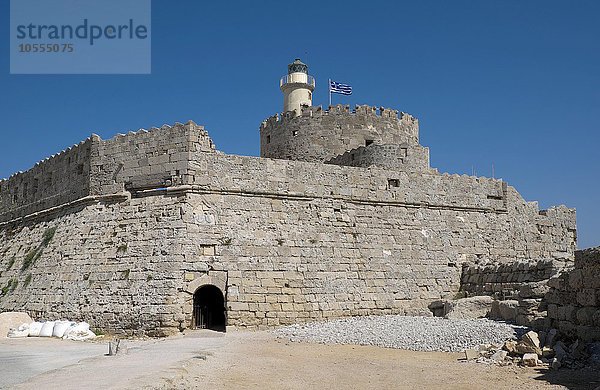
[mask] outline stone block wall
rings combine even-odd
[[[38,163],[28,171],[16,173],[6,180],[0,180],[0,222],[5,222],[10,220],[77,200],[88,195],[90,187],[90,172],[91,156],[94,145],[94,139],[90,138]]]
[[[190,153],[215,153],[215,148],[204,128],[191,122],[166,126],[118,135],[110,140],[103,140],[95,134],[81,143],[38,163],[30,170],[13,175],[7,180],[0,180],[0,222],[5,222],[46,210],[89,197],[122,193],[126,190],[143,190],[149,188],[164,188],[192,182],[194,178],[194,171],[190,166]]]
[[[574,268],[566,271],[549,281],[550,290],[545,298],[548,305],[548,317],[551,322],[551,326],[558,329],[564,334],[573,338],[577,337],[585,341],[600,341],[600,247],[576,252]]]
[[[92,156],[91,168],[93,173],[91,180],[92,194],[96,195],[117,193],[126,190],[130,191],[157,188],[165,188],[188,183],[193,180],[194,171],[190,169],[189,164],[191,153],[215,153],[215,147],[204,128],[191,121],[185,124],[178,123],[172,126],[165,125],[159,129],[141,130],[137,132],[131,132],[125,135],[121,134],[109,140],[104,141],[100,140]]]
[[[328,164],[368,168],[372,166],[383,168],[397,169],[417,171],[429,170],[429,149],[421,146],[410,146],[406,143],[401,145],[386,145],[372,144],[354,149],[325,162]]]
[[[292,112],[274,116],[266,120],[260,127],[260,133],[261,157],[314,162],[324,162],[353,149],[366,145],[372,142],[376,144],[401,144],[406,143],[412,146],[419,144],[419,136],[418,121],[408,114],[402,113],[398,117],[398,111],[384,108],[378,109],[368,106],[358,106],[351,112],[348,106],[331,106],[327,112],[320,107],[311,107],[303,108],[301,113],[298,117]]]
[[[0,287],[3,293],[0,297],[1,311],[25,311],[37,320],[65,319],[90,322],[92,327],[113,333],[164,335],[178,330],[185,320],[176,298],[183,279],[180,263],[184,257],[179,241],[185,234],[180,216],[180,202],[176,197],[155,197],[111,203],[100,202],[77,210],[64,209],[62,214],[29,222],[22,226],[0,229]]]
[[[484,262],[479,264],[467,263],[462,265],[461,287],[460,291],[468,296],[487,295],[503,300],[507,299],[530,298],[542,298],[546,292],[542,287],[541,293],[527,296],[525,291],[519,294],[525,285],[531,288],[538,288],[546,284],[549,279],[555,276],[572,262],[557,260],[542,260],[536,261],[525,260],[516,262],[488,263]]]
[[[117,137],[108,141],[97,140],[97,150],[91,149],[91,191],[94,202],[62,205],[59,210],[0,225],[0,309],[26,311],[38,319],[65,318],[88,321],[95,327],[115,331],[168,334],[191,325],[193,292],[204,283],[216,284],[225,294],[229,325],[263,327],[351,315],[414,313],[425,310],[428,302],[454,296],[459,289],[462,263],[483,260],[502,262],[532,259],[571,259],[575,244],[575,211],[562,206],[541,213],[535,203],[525,202],[516,190],[499,180],[455,175],[374,168],[368,169],[306,162],[233,156],[216,153],[205,130],[190,123]]]

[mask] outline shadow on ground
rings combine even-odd
[[[580,369],[569,369],[563,368],[559,370],[554,370],[547,368],[540,368],[536,370],[540,375],[534,379],[544,381],[551,384],[560,385],[564,386],[570,390],[600,390],[600,368],[587,367]]]

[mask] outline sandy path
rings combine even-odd
[[[65,389],[326,389],[561,389],[565,388],[548,382],[568,385],[569,389],[594,389],[600,385],[600,372],[571,372],[564,370],[548,374],[545,370],[514,367],[502,367],[460,362],[461,354],[414,352],[362,346],[328,345],[293,343],[276,339],[272,334],[264,332],[242,332],[230,331],[226,335],[209,332],[192,332],[186,335],[162,340],[127,342],[128,351],[115,357],[98,356],[83,360],[79,363],[37,375],[15,387],[21,389],[58,388]],[[60,347],[61,341],[56,340],[55,349]]]

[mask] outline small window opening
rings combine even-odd
[[[351,154],[351,160],[354,161],[355,159],[355,155],[353,154]]]
[[[298,134],[298,131],[297,130],[293,130],[295,131],[292,131],[292,134],[295,138]]]
[[[369,145],[373,144],[374,140],[370,140],[369,139],[365,140],[365,146],[369,146]]]
[[[391,188],[395,187],[399,187],[399,179],[388,179],[388,187]]]
[[[269,144],[270,144],[271,140],[271,139],[270,135],[267,135],[266,139],[266,143]]]

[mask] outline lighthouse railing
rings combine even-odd
[[[298,83],[307,84],[312,87],[314,88],[316,84],[315,85],[315,80],[313,76],[307,75],[306,76],[306,81],[302,80],[302,81],[298,80],[298,76],[296,76],[288,74],[288,75],[283,76],[280,81],[280,87],[286,84]]]

